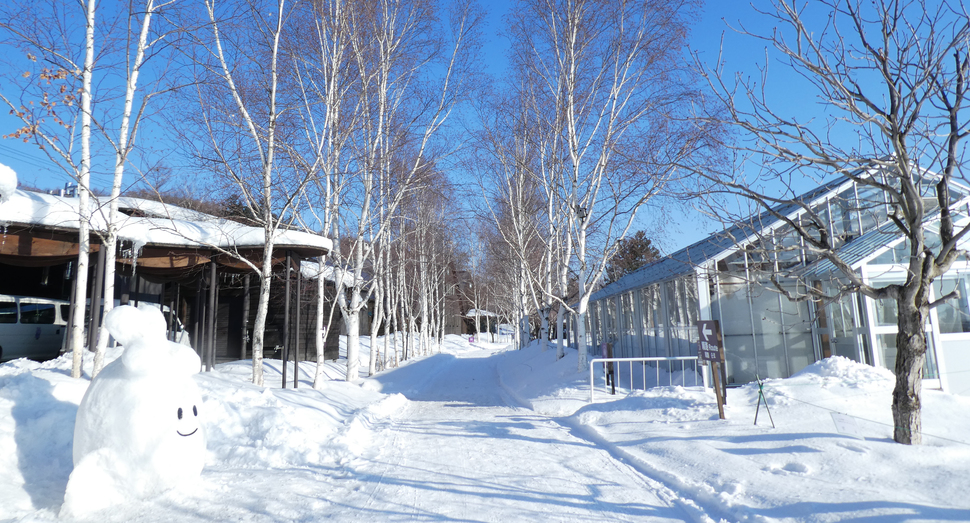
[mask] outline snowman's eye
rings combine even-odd
[[[193,406],[193,414],[194,416],[198,416],[197,408],[194,404]]]
[[[182,408],[178,408],[177,415],[179,420],[181,420],[183,417],[183,410]]]

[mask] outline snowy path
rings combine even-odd
[[[437,355],[380,378],[385,392],[400,392],[412,401],[406,413],[379,429],[373,440],[384,444],[377,455],[352,463],[359,489],[350,496],[360,496],[360,500],[342,499],[346,506],[356,509],[329,514],[336,519],[350,521],[428,521],[684,521],[688,515],[654,492],[658,486],[601,449],[577,437],[551,419],[511,406],[501,391],[491,352],[478,351],[456,356]]]

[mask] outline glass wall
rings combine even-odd
[[[619,357],[639,357],[641,352],[635,317],[634,296],[634,292],[625,292],[620,297],[621,336],[618,350],[614,349],[614,356]]]
[[[666,356],[666,345],[664,333],[664,325],[661,296],[659,292],[660,286],[656,284],[640,289],[641,307],[641,322],[644,347],[644,357],[661,357]]]
[[[668,346],[668,357],[697,356],[697,337],[698,301],[696,280],[692,274],[690,278],[683,278],[665,283],[668,326],[668,331],[670,342]]]

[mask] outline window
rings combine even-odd
[[[10,301],[0,301],[0,324],[8,323],[17,323],[17,307],[16,302]]]
[[[941,334],[970,332],[970,308],[968,304],[967,281],[965,277],[950,278],[935,281],[933,284],[934,299],[938,299],[954,291],[957,293],[956,297],[946,301],[936,307],[936,311]]]
[[[21,323],[26,324],[53,324],[56,316],[55,304],[27,303],[21,303]]]

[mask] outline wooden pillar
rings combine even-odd
[[[75,307],[71,306],[69,308],[67,323],[67,330],[62,342],[62,352],[65,352],[71,345],[71,334],[73,331],[73,326],[75,321],[84,322],[83,312],[84,310],[83,305],[81,308],[82,316],[78,321],[74,316]],[[76,300],[76,287],[75,282],[77,271],[77,261],[71,261],[68,266],[71,268],[70,287],[71,291],[69,304],[73,305]]]
[[[247,343],[249,339],[248,330],[248,319],[250,311],[250,274],[246,273],[243,278],[243,301],[242,324],[241,349],[240,359],[244,360],[246,359]]]
[[[293,388],[298,388],[298,380],[299,372],[298,367],[299,347],[301,339],[301,331],[300,327],[301,315],[301,300],[302,296],[301,291],[302,281],[301,260],[300,256],[296,256],[296,314],[295,337],[294,366]]]
[[[192,323],[192,346],[201,357],[203,353],[203,349],[202,344],[204,339],[202,334],[203,326],[202,316],[203,312],[203,307],[202,294],[204,274],[200,269],[196,283],[196,293],[193,306]]]
[[[90,297],[90,318],[88,334],[88,349],[93,351],[96,347],[98,332],[100,327],[101,315],[101,311],[103,300],[102,296],[104,279],[105,251],[104,245],[102,245],[98,252],[96,259],[94,285]]]
[[[216,313],[217,309],[216,302],[217,283],[216,264],[213,260],[210,264],[210,278],[208,300],[208,310],[207,341],[207,356],[204,361],[207,373],[212,370],[214,360],[215,344],[215,333]]]
[[[284,315],[283,343],[282,362],[282,388],[286,389],[289,350],[290,318],[290,310],[291,288],[290,282],[291,256],[291,252],[286,250],[285,262],[284,266],[285,280]]]
[[[132,276],[134,287],[134,294],[135,298],[134,302],[134,306],[138,307],[140,301],[139,297],[140,291],[140,282],[139,277],[137,274],[137,268],[134,263],[132,266]]]

